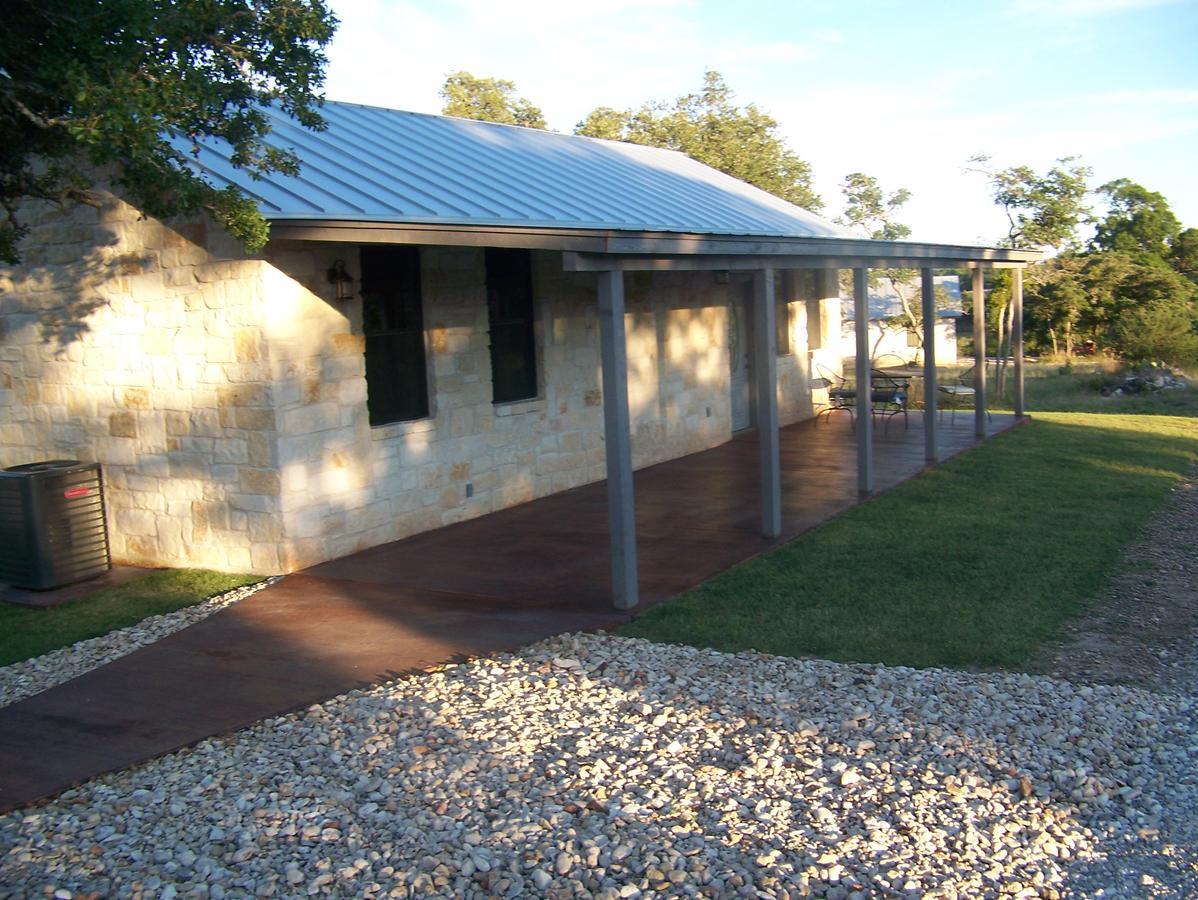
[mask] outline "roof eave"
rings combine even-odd
[[[970,267],[1022,267],[1043,258],[1040,251],[1031,250],[831,237],[808,237],[765,235],[731,235],[497,224],[286,218],[273,219],[271,240],[331,241],[349,243],[379,243],[522,247],[565,251],[564,267],[573,271],[691,269],[740,269],[770,267]]]

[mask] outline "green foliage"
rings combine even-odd
[[[910,198],[910,191],[903,187],[887,195],[875,177],[859,172],[847,174],[841,189],[845,197],[845,209],[837,221],[854,229],[866,237],[877,240],[897,241],[910,237],[910,227],[897,221],[896,216]],[[921,304],[913,302],[910,286],[918,273],[913,269],[869,269],[870,284],[877,284],[882,278],[887,281],[900,301],[902,312],[887,321],[885,326],[899,330],[908,330],[916,334],[921,351],[923,347],[923,320]]]
[[[1133,333],[1133,323],[1159,323],[1167,319],[1174,322],[1193,319],[1197,294],[1195,286],[1158,258],[1148,254],[1111,251],[1060,255],[1028,270],[1027,315],[1029,332],[1066,339],[1065,353],[1071,353],[1074,340],[1088,339],[1135,359],[1171,359],[1186,342],[1166,341],[1155,352]],[[1154,327],[1150,333],[1153,340],[1164,337],[1163,332]],[[1180,364],[1185,356],[1170,360]]]
[[[672,102],[647,103],[637,110],[617,111],[603,106],[595,110],[576,126],[575,134],[619,140],[680,151],[697,160],[809,210],[817,211],[824,205],[812,188],[810,165],[789,149],[779,133],[777,121],[753,104],[741,107],[733,101],[734,95],[718,72],[706,71],[702,91],[682,96]]]
[[[224,574],[205,570],[169,569],[154,572],[119,585],[99,589],[88,596],[51,609],[36,609],[0,604],[0,665],[6,665],[133,625],[149,616],[162,614],[196,604],[211,596],[262,580],[260,576]]]
[[[466,71],[458,71],[448,75],[439,94],[444,99],[443,114],[451,116],[540,129],[547,128],[542,111],[527,99],[516,94],[516,87],[513,81],[484,77],[477,77]]]
[[[1166,301],[1154,301],[1127,309],[1117,319],[1114,326],[1114,336],[1118,347],[1125,358],[1134,363],[1161,361],[1179,367],[1198,368],[1198,317],[1191,308]]]
[[[1000,170],[992,168],[988,155],[979,154],[969,159],[975,166],[974,170],[984,175],[989,182],[995,203],[1003,207],[1009,222],[1008,234],[1002,243],[1011,247],[1045,247],[1055,249],[1075,244],[1077,226],[1088,217],[1090,210],[1086,202],[1087,182],[1092,170],[1077,163],[1077,157],[1063,157],[1043,175],[1026,166],[1016,166]]]
[[[871,239],[892,241],[903,240],[911,235],[910,227],[896,221],[895,216],[910,198],[910,192],[905,188],[900,188],[887,196],[875,177],[858,172],[846,175],[842,189],[846,199],[846,207],[838,221],[861,232]]]
[[[613,140],[626,140],[625,132],[628,127],[631,116],[630,112],[617,110],[609,107],[598,107],[589,113],[587,117],[576,125],[575,130],[576,134],[597,138]]]
[[[1191,281],[1198,285],[1198,228],[1189,228],[1179,233],[1173,241],[1170,250],[1168,261],[1177,272]]]
[[[1127,179],[1117,179],[1100,186],[1096,191],[1105,196],[1110,204],[1107,216],[1099,223],[1092,243],[1097,250],[1140,251],[1162,257],[1168,256],[1170,243],[1181,233],[1181,224],[1171,210],[1164,196]]]
[[[0,33],[0,202],[0,260],[19,262],[19,240],[27,231],[17,208],[28,199],[93,203],[93,172],[105,172],[123,195],[150,215],[161,217],[206,210],[252,250],[263,245],[268,226],[252,202],[234,190],[218,190],[187,166],[187,156],[167,143],[170,134],[194,141],[214,137],[228,142],[230,161],[256,175],[296,171],[295,157],[263,143],[270,128],[262,107],[270,102],[309,128],[321,128],[318,95],[327,61],[324,53],[337,21],[321,0],[8,0]]]
[[[1096,594],[1118,566],[1120,549],[1198,460],[1198,427],[1190,417],[1038,414],[1032,422],[982,445],[850,511],[774,551],[740,565],[648,612],[621,630],[626,635],[733,651],[751,649],[784,655],[915,666],[1022,667]]]

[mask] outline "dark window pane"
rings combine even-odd
[[[369,416],[371,425],[422,418],[429,413],[420,283],[419,249],[414,247],[368,247],[361,249],[363,314]]]
[[[486,249],[487,290],[493,393],[493,401],[499,403],[532,398],[538,395],[530,251],[525,250]]]

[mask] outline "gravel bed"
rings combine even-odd
[[[203,602],[168,613],[149,617],[129,627],[113,631],[99,637],[85,640],[40,656],[0,668],[0,708],[70,680],[191,625],[279,580],[274,577],[258,583],[238,588],[209,598]]]
[[[709,651],[585,634],[552,639],[508,656],[478,660],[359,691],[87,784],[38,807],[0,817],[0,896],[309,896],[830,896],[1117,896],[1198,892],[1191,849],[1169,846],[1166,820],[1198,809],[1194,697],[1123,686],[1084,686],[1037,676],[904,669]]]

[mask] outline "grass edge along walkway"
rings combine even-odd
[[[1024,426],[986,442],[766,554],[739,565],[653,609],[620,630],[620,634],[735,652],[750,649],[773,654],[922,667],[1021,668],[1043,642],[1059,634],[1063,621],[1078,614],[1121,562],[1121,551],[1198,459],[1198,420],[1181,417],[1043,413]]]
[[[212,596],[263,580],[261,576],[230,574],[194,569],[167,569],[152,572],[124,583],[99,589],[87,596],[60,606],[47,609],[29,608],[0,603],[0,666],[5,666],[120,629],[134,625],[150,616],[167,613],[202,602]]]

